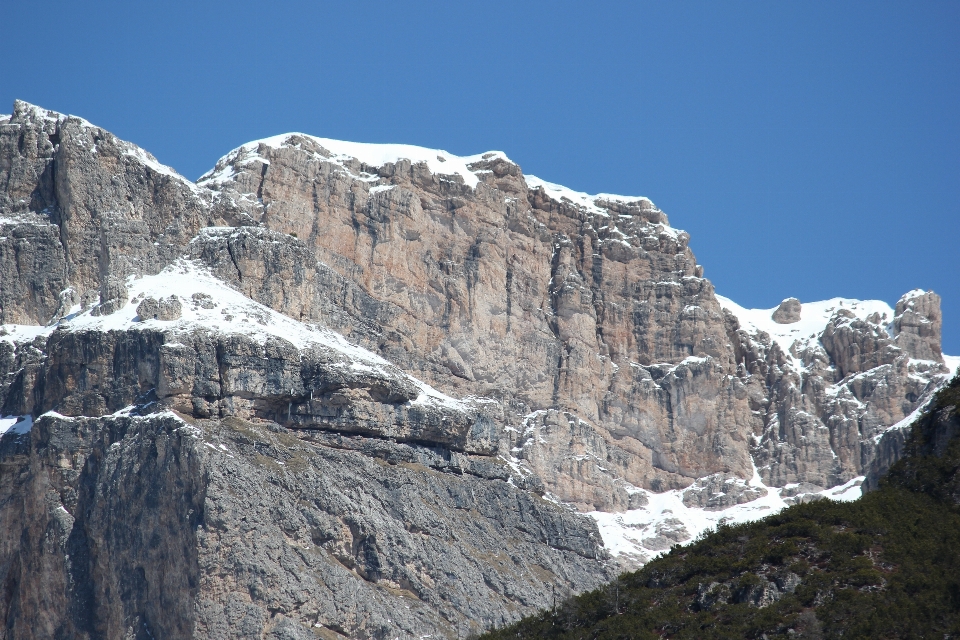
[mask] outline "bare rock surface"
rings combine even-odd
[[[893,310],[857,315],[839,305],[806,335],[796,335],[806,306],[790,297],[765,317],[788,332],[782,339],[739,324],[723,307],[689,249],[687,234],[669,227],[666,216],[645,199],[583,195],[526,175],[499,152],[464,160],[478,183],[466,186],[467,171],[446,175],[427,163],[403,160],[379,165],[349,156],[359,151],[335,141],[291,134],[249,144],[225,156],[199,183],[271,229],[298,236],[298,251],[314,253],[321,288],[336,287],[337,309],[305,308],[289,284],[281,295],[301,315],[323,319],[447,392],[495,397],[504,402],[510,449],[560,498],[585,509],[623,509],[630,486],[654,490],[681,488],[700,477],[723,472],[747,479],[755,462],[766,482],[778,486],[805,480],[831,487],[863,473],[875,449],[874,436],[910,413],[943,382],[946,370],[939,365],[939,300],[934,293],[913,292]],[[253,296],[262,276],[253,273],[249,287]],[[276,292],[265,302],[283,310]],[[544,422],[545,415],[567,415],[559,422]],[[211,265],[224,253],[209,252]]]
[[[740,479],[729,474],[716,474],[699,479],[683,492],[683,503],[688,506],[696,506],[706,510],[720,510],[735,505],[750,502],[766,495],[768,491],[761,487],[750,486]]]
[[[938,350],[932,355],[912,327],[923,326],[925,335],[934,335],[939,316],[939,297],[931,292],[912,292],[904,298],[917,300],[918,312],[907,312],[903,298],[897,305],[898,312],[881,302],[837,299],[802,305],[801,319],[788,326],[765,320],[762,311],[747,310],[726,299],[723,304],[730,311],[729,330],[741,360],[740,377],[751,390],[757,413],[765,424],[751,453],[762,478],[768,485],[780,487],[803,482],[830,488],[866,474],[877,453],[878,443],[888,429],[904,427],[903,421],[928,400],[950,375]],[[907,314],[908,338],[903,338],[896,320]],[[937,359],[917,359],[918,352]],[[902,348],[909,343],[912,352]]]
[[[431,634],[452,638],[505,622],[608,578],[599,561],[604,555],[592,522],[509,483],[510,471],[436,449],[363,439],[318,440],[275,426],[236,419],[186,422],[171,413],[93,418],[42,417],[28,435],[0,440],[0,460],[6,469],[0,480],[5,529],[24,533],[23,542],[0,549],[0,564],[7,584],[18,585],[4,604],[6,637],[312,638],[317,637],[416,638]]]
[[[569,479],[566,449],[529,453],[535,470],[559,498],[614,509],[606,487],[617,480],[644,487],[679,487],[710,471],[749,475],[750,461],[745,431],[751,429],[747,397],[738,389],[718,389],[734,365],[720,308],[688,245],[688,234],[670,227],[665,215],[646,198],[559,196],[553,186],[527,177],[501,153],[475,158],[467,165],[477,184],[470,188],[460,174],[445,176],[408,160],[374,166],[327,148],[337,142],[296,135],[248,144],[228,155],[199,183],[272,230],[295,235],[320,264],[318,276],[304,275],[343,301],[331,315],[314,303],[304,304],[297,293],[282,294],[303,317],[318,317],[446,392],[501,398],[517,428],[525,415],[552,409],[570,412],[596,433],[590,456],[631,459],[619,476],[599,471]],[[252,296],[262,273],[247,275],[241,263],[237,280],[249,280]],[[283,310],[274,284],[263,301]],[[595,497],[585,500],[571,487],[587,483]],[[735,427],[721,427],[725,417],[744,416]],[[203,252],[212,263],[222,261],[223,251]]]
[[[904,295],[898,302],[895,309],[894,326],[897,345],[913,358],[938,362],[943,362],[941,347],[942,315],[940,311],[940,297],[931,291],[915,290]]]
[[[148,297],[138,304],[136,311],[138,316],[143,320],[150,319],[154,319],[164,321],[171,321],[180,318],[181,314],[181,305],[179,299],[175,296],[170,296],[165,298],[156,299],[152,297]]]
[[[799,321],[801,317],[801,310],[802,306],[799,300],[795,298],[787,298],[781,302],[772,315],[772,319],[779,324],[791,324]]]

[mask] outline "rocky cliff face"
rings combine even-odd
[[[507,621],[602,581],[614,570],[594,522],[574,511],[652,511],[657,492],[674,491],[683,507],[716,511],[762,499],[798,500],[860,477],[878,457],[895,456],[897,425],[925,402],[948,374],[940,349],[939,298],[931,292],[911,291],[897,305],[841,300],[810,304],[788,299],[776,310],[746,310],[716,294],[688,246],[689,238],[646,198],[583,194],[528,176],[499,151],[465,158],[417,147],[353,144],[294,133],[248,144],[230,153],[195,184],[156,162],[148,153],[84,121],[18,102],[0,122],[0,402],[10,428],[0,441],[0,574],[6,637],[309,637],[455,636]],[[657,551],[697,533],[666,517],[637,545]]]
[[[754,428],[744,387],[727,383],[725,375],[736,368],[719,304],[687,244],[689,235],[669,227],[666,216],[647,199],[606,196],[591,199],[526,176],[500,152],[463,159],[440,155],[419,161],[376,162],[366,147],[296,135],[249,144],[226,156],[199,184],[269,229],[298,236],[314,259],[363,292],[343,300],[333,316],[295,301],[295,309],[276,308],[322,321],[448,392],[498,398],[516,437],[508,447],[524,450],[523,432],[538,411],[561,411],[577,418],[579,433],[540,431],[538,451],[522,455],[558,497],[587,508],[625,508],[631,487],[676,488],[710,472],[751,473],[747,436]],[[248,293],[256,297],[259,283],[240,269],[237,280],[250,282]],[[569,467],[570,448],[580,448],[587,462]],[[373,331],[354,331],[356,323],[376,317]],[[601,471],[608,461],[617,469]]]
[[[794,483],[810,483],[824,487],[840,484],[866,473],[885,434],[894,437],[898,427],[942,385],[949,372],[939,348],[940,317],[938,296],[932,292],[912,291],[899,300],[895,310],[880,302],[837,299],[805,305],[793,322],[771,324],[763,312],[747,311],[726,300],[735,343],[741,354],[741,375],[748,385],[754,385],[765,427],[752,453],[761,474],[768,483],[779,487]],[[936,345],[920,337],[920,331],[936,338]]]
[[[766,482],[777,487],[805,481],[826,489],[863,474],[874,454],[874,436],[911,413],[943,380],[938,297],[931,292],[910,292],[893,308],[874,303],[861,319],[838,299],[828,313],[816,305],[806,315],[799,300],[789,299],[757,323],[738,319],[738,305],[717,297],[688,246],[689,235],[670,227],[666,217],[648,199],[584,195],[526,176],[500,152],[465,158],[405,149],[415,160],[381,161],[382,147],[352,144],[294,134],[251,143],[227,155],[198,183],[270,229],[297,236],[318,261],[364,292],[361,304],[339,304],[334,318],[295,302],[296,312],[321,319],[450,393],[495,397],[504,404],[511,451],[542,476],[553,494],[584,509],[627,509],[635,489],[680,489],[696,478],[721,472],[749,478],[754,460]],[[374,333],[351,331],[358,320],[368,317],[376,304]],[[769,334],[758,326],[781,327]]]
[[[510,620],[601,579],[597,534],[580,517],[509,483],[511,471],[500,463],[434,448],[366,438],[345,438],[324,432],[298,436],[273,424],[236,419],[185,421],[170,412],[140,417],[132,414],[97,418],[69,418],[48,414],[33,425],[30,438],[3,438],[3,525],[19,534],[5,540],[0,559],[4,577],[5,638],[87,637],[92,638],[212,638],[417,637],[430,634],[455,637]]]

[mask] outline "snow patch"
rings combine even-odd
[[[21,416],[6,416],[0,417],[0,435],[13,434],[20,435],[28,433],[32,429],[33,423],[32,415],[23,415]]]
[[[233,176],[229,164],[239,160],[249,162],[250,156],[258,156],[257,152],[261,145],[274,149],[286,146],[296,146],[295,137],[307,138],[333,154],[325,160],[342,165],[353,158],[370,167],[379,167],[405,159],[414,164],[423,162],[434,175],[459,176],[468,187],[475,188],[479,184],[478,171],[471,170],[468,165],[493,158],[509,160],[503,152],[493,151],[467,156],[458,156],[442,150],[403,144],[384,144],[351,142],[318,137],[302,133],[287,133],[246,143],[232,151],[217,163],[220,168],[212,170],[198,180],[198,184],[215,185]],[[261,157],[256,157],[262,162],[269,162]]]
[[[789,324],[778,324],[771,318],[777,307],[766,309],[747,309],[718,294],[717,299],[721,306],[735,315],[743,329],[750,333],[765,332],[787,352],[795,341],[806,341],[812,338],[818,340],[820,335],[836,312],[843,309],[853,313],[856,318],[866,321],[871,315],[876,314],[884,325],[893,321],[894,311],[886,302],[875,300],[863,300],[836,298],[822,301],[801,303],[800,321]]]
[[[606,201],[626,203],[643,202],[650,202],[649,198],[641,196],[627,196],[603,193],[593,195],[583,192],[579,192],[558,184],[545,181],[531,174],[525,174],[524,178],[529,188],[542,188],[551,199],[561,202],[565,199],[597,215],[606,217],[610,215],[607,210],[597,205],[596,201]]]
[[[13,345],[31,342],[38,337],[49,335],[56,328],[55,325],[51,326],[21,325],[15,324],[5,324],[0,326],[0,342],[6,342]]]
[[[943,355],[944,362],[949,371],[949,377],[951,378],[957,374],[960,367],[960,356],[952,356],[944,354]]]
[[[226,285],[197,263],[180,258],[156,275],[128,279],[127,286],[129,298],[125,305],[110,315],[96,316],[88,310],[60,323],[66,329],[74,331],[88,330],[109,331],[113,330],[162,329],[206,329],[227,334],[241,334],[262,342],[271,337],[281,338],[301,349],[316,344],[327,346],[374,367],[389,365],[387,361],[373,353],[346,341],[341,335],[322,327],[303,324],[258,303]],[[181,305],[181,318],[170,321],[138,318],[137,309],[140,302],[147,297],[160,298],[177,297]],[[212,305],[200,305],[203,300],[213,301]]]
[[[378,186],[371,187],[369,191],[371,195],[378,193],[384,192],[396,188],[396,185],[376,185]]]
[[[597,522],[604,545],[612,555],[636,564],[643,564],[669,551],[676,537],[676,544],[688,544],[704,533],[715,529],[721,523],[736,524],[758,520],[777,513],[788,506],[781,496],[783,489],[767,487],[761,480],[755,467],[753,477],[747,481],[740,481],[751,487],[767,489],[766,495],[749,502],[718,510],[709,510],[683,505],[684,489],[655,493],[640,489],[648,499],[647,506],[619,513],[594,511],[587,514]],[[862,475],[842,485],[818,492],[813,495],[837,501],[852,501],[861,497]]]
[[[918,297],[925,295],[927,291],[923,289],[914,289],[904,294],[901,298],[901,300],[906,301]]]
[[[239,334],[262,343],[271,338],[279,338],[302,350],[317,346],[329,348],[341,356],[339,365],[357,371],[380,374],[386,377],[401,375],[406,377],[420,389],[420,395],[414,402],[457,411],[468,412],[483,400],[474,398],[457,400],[438,391],[429,385],[400,371],[391,363],[375,353],[349,342],[344,336],[323,326],[304,324],[256,302],[226,285],[197,263],[182,259],[175,262],[156,275],[128,279],[127,286],[129,299],[124,306],[110,315],[96,316],[91,314],[92,309],[66,318],[59,325],[69,331],[123,331],[147,329],[168,330],[172,332],[169,349],[183,346],[176,338],[176,333],[197,330],[213,331],[224,334]],[[175,320],[140,319],[135,310],[145,297],[168,298],[172,295],[180,299],[181,317]],[[36,331],[52,331],[53,327],[30,327]],[[207,229],[207,233],[235,231]]]

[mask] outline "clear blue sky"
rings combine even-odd
[[[356,141],[412,143],[464,154],[500,148],[528,172],[582,191],[647,195],[693,236],[690,244],[719,292],[749,307],[772,307],[788,295],[811,301],[835,296],[884,299],[892,304],[909,288],[932,288],[943,297],[945,351],[960,355],[960,2],[546,2],[536,3],[364,2],[239,2],[226,3],[10,2],[2,9],[4,65],[0,77],[0,112],[9,112],[14,97],[82,116],[144,147],[188,177],[197,178],[228,150],[246,141],[291,130]]]

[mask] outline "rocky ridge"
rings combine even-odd
[[[899,426],[930,397],[949,373],[940,350],[939,298],[931,292],[910,292],[899,303],[785,301],[777,310],[746,310],[716,295],[680,231],[647,198],[583,194],[528,176],[499,151],[468,157],[404,145],[365,145],[292,134],[249,143],[228,154],[194,184],[144,152],[85,121],[17,102],[12,116],[0,118],[0,345],[2,414],[40,418],[32,429],[12,428],[2,440],[3,531],[50,531],[50,547],[26,553],[9,533],[1,549],[7,621],[56,601],[48,626],[93,638],[126,626],[124,633],[217,637],[298,637],[305,628],[360,637],[460,634],[516,618],[559,594],[593,587],[613,572],[592,521],[568,510],[592,511],[609,549],[634,563],[692,536],[724,515],[747,518],[796,500],[850,490],[877,459],[895,457]],[[140,455],[186,467],[179,497],[162,508],[200,513],[169,527],[165,543],[196,549],[176,557],[188,590],[176,625],[145,596],[167,578],[148,574],[152,541],[104,569],[96,541],[124,523],[118,514],[145,497],[124,490],[141,472]],[[138,567],[143,576],[117,600],[102,589]],[[324,594],[354,593],[352,610],[318,604]],[[353,495],[312,506],[330,487],[356,487]],[[98,566],[96,575],[69,559],[68,543]],[[623,528],[640,519],[649,527],[641,536],[622,536]],[[273,505],[287,504],[292,524],[278,526]],[[224,569],[214,537],[239,560]],[[110,514],[100,504],[106,495],[126,496]],[[156,467],[156,486],[167,484],[169,467]],[[263,547],[236,532],[262,531]]]

